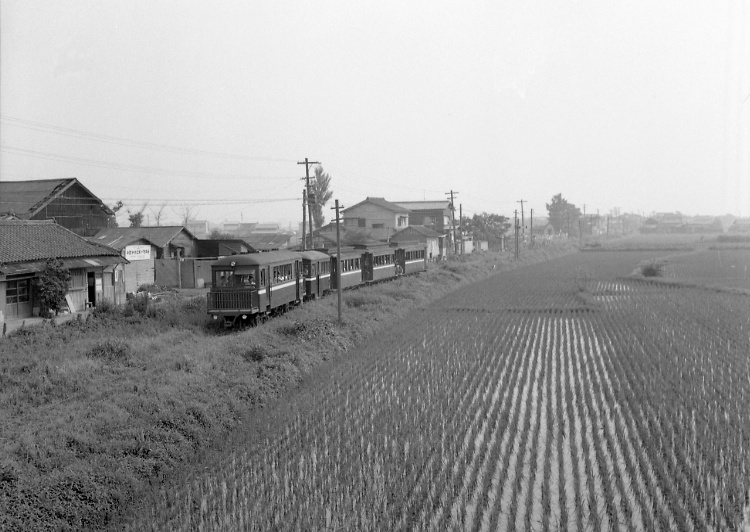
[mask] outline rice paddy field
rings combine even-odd
[[[130,524],[131,530],[550,530],[668,530],[672,531],[745,530],[750,524],[750,301],[747,293],[716,290],[715,279],[723,278],[728,286],[743,285],[750,254],[740,250],[737,254],[693,253],[669,262],[665,276],[707,280],[709,286],[656,283],[631,274],[639,262],[653,259],[653,253],[604,251],[577,254],[498,275],[464,288],[413,314],[332,373],[328,382],[290,407],[278,429],[232,453],[215,466],[177,487],[161,490]]]

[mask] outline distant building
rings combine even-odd
[[[197,242],[197,257],[203,258],[208,257],[218,257],[241,254],[250,253],[257,251],[248,243],[241,239],[199,239]]]
[[[447,234],[441,234],[428,227],[417,225],[412,225],[399,231],[392,236],[390,240],[397,243],[417,242],[425,244],[426,248],[426,256],[428,260],[439,260],[445,258],[446,247],[443,242]]]
[[[732,224],[729,229],[729,232],[734,233],[750,233],[750,218],[736,218]]]
[[[420,201],[396,201],[395,204],[409,210],[410,214],[409,223],[415,225],[421,225],[445,236],[445,237],[440,244],[449,250],[453,249],[454,236],[453,233],[452,219],[453,212],[451,208],[451,201],[443,199],[442,200]],[[441,247],[440,255],[444,257],[445,250]],[[456,220],[457,226],[460,220]]]
[[[209,224],[207,220],[190,220],[185,227],[197,238],[206,238],[209,234]]]
[[[396,232],[409,226],[409,210],[394,203],[388,202],[383,198],[370,197],[342,211],[344,225],[349,229],[358,229],[367,231],[372,238],[385,241]]]
[[[11,216],[24,220],[53,220],[62,226],[81,236],[91,236],[104,228],[115,226],[115,213],[88,189],[75,178],[24,181],[0,181],[0,215]]]

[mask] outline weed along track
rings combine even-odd
[[[750,298],[741,294],[721,294],[691,289],[673,290],[623,278],[616,260],[591,253],[562,259],[477,283],[456,296],[410,316],[312,395],[296,417],[259,445],[234,452],[221,467],[204,475],[185,489],[167,492],[148,515],[131,524],[131,529],[448,530],[603,530],[735,530],[742,521],[750,480]],[[583,312],[571,303],[578,288],[560,272],[595,260],[599,277],[590,281],[595,292],[617,296]],[[525,308],[527,312],[507,312],[506,308]],[[527,285],[532,299],[523,301]]]

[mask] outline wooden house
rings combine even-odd
[[[61,259],[64,268],[70,271],[71,278],[70,287],[66,298],[71,312],[95,306],[106,299],[120,305],[125,299],[123,265],[128,262],[114,249],[91,242],[52,221],[23,220],[19,221],[0,221],[0,309],[4,317],[11,319],[31,317],[38,304],[33,300],[32,281],[44,270],[49,259]]]
[[[425,244],[426,248],[426,257],[428,261],[445,259],[446,247],[444,241],[446,237],[445,233],[441,234],[428,227],[420,225],[412,225],[399,231],[392,236],[390,240],[395,243],[416,242]]]
[[[384,198],[368,197],[363,201],[342,211],[344,226],[350,229],[366,230],[373,239],[385,241],[398,231],[409,226],[409,210],[394,203],[388,202]]]
[[[398,201],[393,203],[411,211],[409,220],[410,224],[421,225],[445,236],[441,242],[441,248],[440,255],[444,257],[446,253],[453,249],[454,236],[453,233],[453,213],[450,200],[443,200],[421,201]],[[456,224],[459,224],[458,216],[456,216]]]
[[[216,258],[225,256],[252,253],[258,251],[252,246],[241,239],[197,239],[196,256],[200,258],[207,258],[211,257]]]
[[[75,178],[24,181],[0,181],[0,215],[11,215],[24,220],[51,220],[81,236],[93,236],[102,229],[115,225],[115,216],[112,210]]]
[[[159,226],[155,227],[132,227],[103,229],[89,240],[115,249],[130,262],[124,267],[126,291],[135,292],[144,284],[157,284],[165,286],[180,286],[180,265],[175,262],[186,257],[196,257],[198,241],[187,229],[181,226]]]

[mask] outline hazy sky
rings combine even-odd
[[[514,1],[452,2],[361,2],[29,1],[2,0],[0,10],[0,180],[44,179],[74,176],[110,205],[120,198],[129,206],[192,203],[203,220],[299,222],[305,157],[321,162],[332,178],[333,196],[349,207],[370,195],[393,201],[439,199],[454,189],[466,215],[486,210],[512,216],[521,199],[540,216],[556,192],[588,211],[680,211],[687,214],[750,214],[750,10],[744,0]],[[179,206],[166,208],[167,217],[176,222]]]

